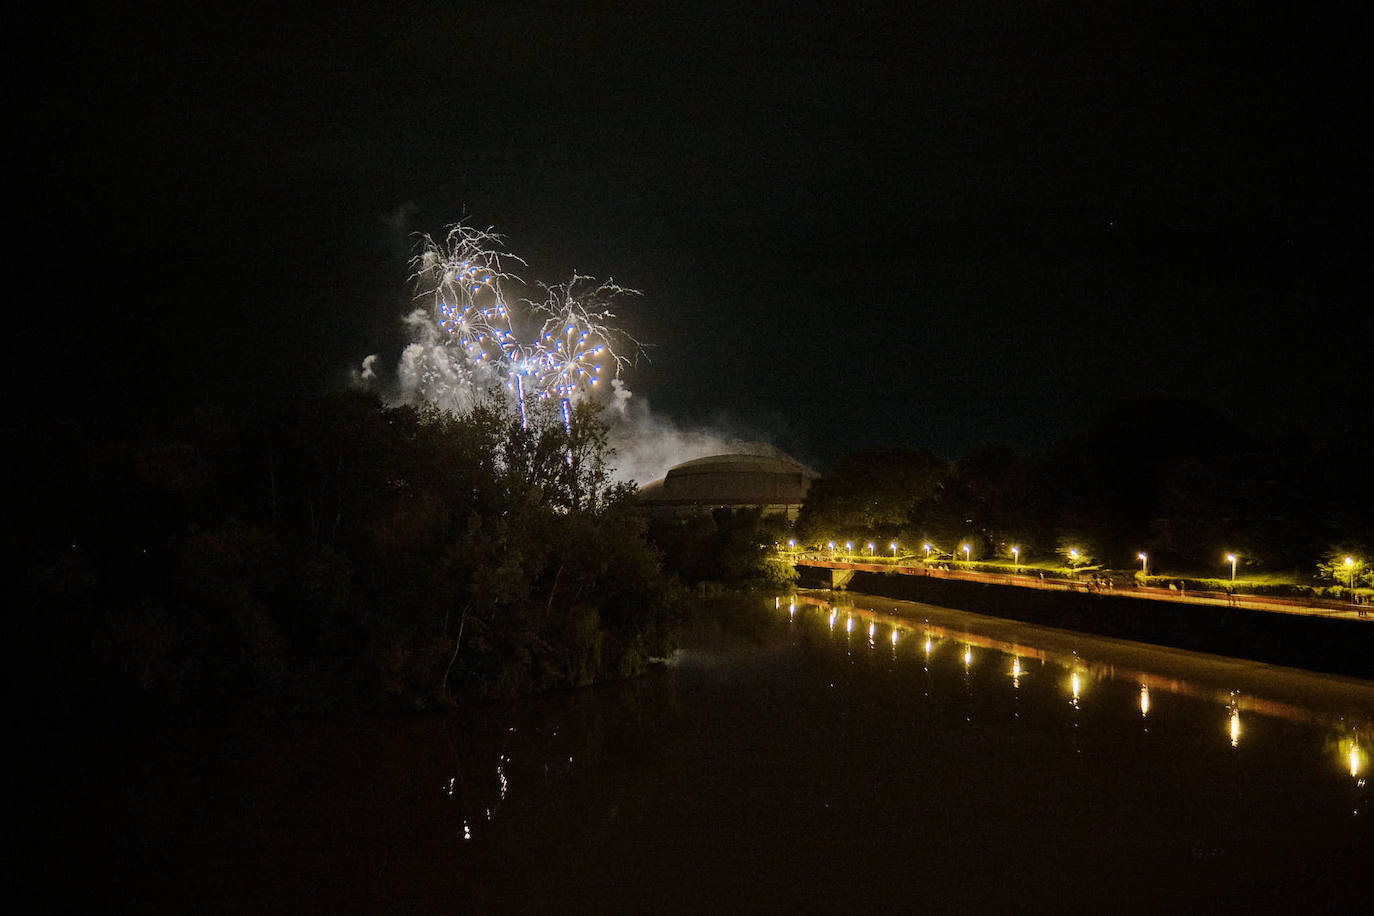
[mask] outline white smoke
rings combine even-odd
[[[615,479],[624,482],[634,482],[642,486],[663,478],[671,467],[688,460],[722,454],[751,454],[775,457],[784,455],[780,450],[764,442],[705,428],[681,428],[668,419],[652,412],[645,397],[634,397],[622,380],[616,378],[612,383],[613,392],[604,415],[610,426],[609,442],[616,454],[610,459]]]
[[[350,379],[353,387],[364,389],[371,388],[378,378],[376,367],[379,356],[374,353],[364,358],[359,368],[350,371]]]

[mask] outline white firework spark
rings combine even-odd
[[[424,234],[410,266],[419,307],[409,318],[413,342],[405,351],[400,369],[403,384],[424,399],[460,413],[472,407],[486,391],[502,387],[518,405],[525,423],[527,398],[559,399],[566,427],[571,429],[571,404],[594,390],[607,372],[612,379],[631,361],[624,353],[637,354],[639,346],[633,338],[609,324],[617,301],[638,291],[578,274],[557,285],[538,284],[546,294],[542,302],[524,300],[530,325],[544,319],[530,340],[521,336],[502,285],[521,282],[505,265],[524,261],[502,249],[503,239],[496,233],[459,224],[451,227],[441,243]]]

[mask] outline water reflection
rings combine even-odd
[[[87,843],[71,863],[113,899],[149,899],[171,912],[212,892],[216,910],[294,912],[307,892],[317,910],[589,911],[625,909],[632,900],[670,901],[687,886],[695,909],[828,911],[929,909],[992,912],[1061,906],[1092,913],[1124,900],[1124,909],[1168,913],[1219,899],[1230,909],[1300,899],[1332,913],[1365,911],[1331,902],[1349,885],[1368,888],[1369,753],[1374,744],[1374,685],[1306,675],[1011,624],[920,605],[845,601],[804,594],[720,610],[671,663],[643,678],[522,701],[475,704],[442,716],[360,722],[261,725],[246,741],[236,730],[213,742],[187,732],[137,740],[118,754],[94,755],[45,812],[62,844]],[[846,633],[861,625],[885,650],[861,652],[836,632],[843,613]]]
[[[1225,733],[1228,746],[1238,750],[1250,727],[1242,719],[1251,715],[1324,728],[1330,736],[1331,756],[1339,761],[1339,767],[1362,787],[1369,765],[1367,747],[1374,746],[1374,711],[1368,701],[1374,690],[1361,691],[1362,700],[1333,708],[1308,704],[1284,695],[1281,689],[1268,696],[1254,689],[1224,688],[1169,672],[1150,671],[1116,658],[1097,659],[1080,655],[1076,649],[1047,648],[985,634],[957,629],[927,620],[922,621],[918,658],[926,674],[924,695],[930,696],[935,684],[931,670],[943,642],[957,644],[966,697],[979,687],[977,651],[991,651],[1005,655],[1013,693],[1022,691],[1027,659],[1060,668],[1072,715],[1071,723],[1076,730],[1092,684],[1126,681],[1134,685],[1133,715],[1147,721],[1157,714],[1158,693],[1195,699],[1220,701],[1225,709]],[[885,628],[892,647],[890,661],[900,661],[901,631],[911,618],[861,606],[862,597],[803,593],[789,600],[789,619],[804,620],[808,613],[820,614],[833,630],[839,612],[846,613],[846,632],[852,632],[856,620],[867,623],[870,648]],[[1017,705],[1011,715],[1019,719],[1022,710]],[[1321,675],[1310,675],[1314,681],[1326,678]],[[1294,677],[1309,677],[1303,673],[1293,672]]]

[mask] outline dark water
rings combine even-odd
[[[837,609],[817,597],[763,602],[702,630],[672,666],[639,681],[428,719],[333,722],[111,735],[52,765],[53,780],[15,788],[28,801],[37,856],[17,877],[40,885],[46,909],[273,912],[748,911],[1041,911],[1369,911],[1374,870],[1368,771],[1374,739],[1374,685],[1098,639],[861,595]]]

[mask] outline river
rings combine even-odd
[[[640,680],[422,718],[274,723],[150,731],[112,729],[97,738],[54,737],[29,756],[50,776],[17,788],[35,856],[19,877],[40,887],[45,907],[169,912],[858,911],[879,908],[975,912],[1077,908],[1083,911],[1368,910],[1374,873],[1369,776],[1374,738],[1374,684],[1092,637],[905,602],[819,592],[772,597],[707,618],[671,663]]]

